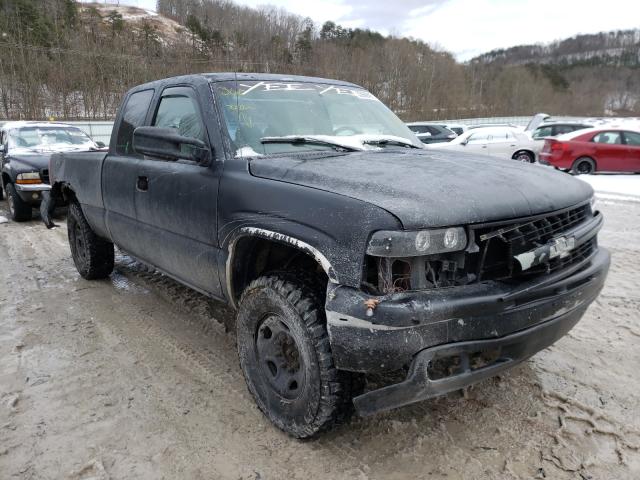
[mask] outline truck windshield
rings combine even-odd
[[[90,148],[95,146],[93,141],[81,130],[75,127],[43,126],[34,126],[32,127],[23,127],[10,130],[8,136],[8,143],[9,149],[48,150],[54,150],[59,151]]]
[[[280,81],[240,81],[215,83],[214,89],[223,111],[226,127],[237,157],[255,156],[320,150],[324,151],[341,150],[346,151],[388,148],[422,148],[422,144],[400,119],[372,94],[362,88],[337,85]]]

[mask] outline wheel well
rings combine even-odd
[[[321,265],[312,254],[294,246],[274,240],[251,236],[239,238],[234,244],[230,267],[226,274],[230,276],[227,280],[230,289],[229,293],[233,302],[237,301],[245,288],[255,279],[270,271],[281,271],[304,270],[318,275],[319,279],[324,283],[328,283],[328,277]]]
[[[78,202],[75,193],[68,184],[62,183],[56,183],[52,186],[51,193],[52,197],[56,198],[57,204],[59,206],[67,205],[74,202]]]
[[[11,180],[9,175],[5,172],[3,172],[2,175],[2,185],[3,189],[6,185],[6,184],[11,183]]]

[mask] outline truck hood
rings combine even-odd
[[[314,188],[354,198],[379,206],[397,217],[405,229],[471,224],[523,217],[568,207],[589,199],[594,190],[586,183],[544,166],[445,151],[419,151],[401,152],[396,149],[376,152],[355,152],[342,155],[294,157],[290,156],[255,158],[250,161],[250,173],[255,176]]]
[[[51,153],[37,153],[24,154],[10,154],[7,158],[11,163],[12,170],[17,173],[21,173],[29,171],[39,171],[45,168],[48,168],[49,160],[51,156]]]

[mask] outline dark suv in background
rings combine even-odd
[[[440,143],[449,142],[458,135],[456,133],[443,126],[423,123],[409,123],[407,125],[410,130],[415,133],[418,138],[425,144]]]

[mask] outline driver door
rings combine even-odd
[[[488,150],[489,134],[479,131],[471,134],[465,147],[465,151],[471,153],[475,153],[479,154],[488,155]]]
[[[626,145],[628,150],[627,162],[627,171],[632,171],[640,174],[640,133],[628,131],[624,131],[623,133]]]
[[[509,132],[495,132],[489,137],[488,148],[488,154],[492,156],[504,159],[509,159],[518,147],[518,142],[514,135]]]
[[[159,157],[145,156],[139,162],[134,197],[139,231],[145,246],[143,259],[186,284],[216,296],[221,297],[217,266],[217,201],[219,173],[214,165],[204,166],[189,160],[170,161]],[[152,126],[176,128],[180,135],[201,140],[210,148],[211,144],[199,105],[197,94],[191,87],[166,87],[160,97],[151,122]]]

